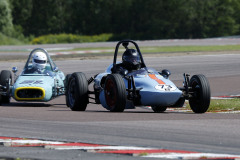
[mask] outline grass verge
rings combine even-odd
[[[210,106],[208,110],[208,112],[212,112],[225,111],[239,111],[240,109],[240,100],[239,98],[236,98],[232,99],[215,99],[211,100]]]
[[[208,52],[225,51],[240,51],[240,45],[223,45],[221,46],[218,45],[214,46],[163,46],[147,47],[143,47],[139,46],[141,51],[141,52],[146,53],[164,53],[175,52],[173,53],[182,52]],[[79,51],[96,50],[115,50],[115,48],[105,47],[101,48],[75,48],[68,51]],[[118,49],[124,50],[122,47]]]
[[[209,108],[207,112],[221,112],[236,111],[240,111],[240,100],[239,98],[236,98],[232,99],[213,99],[211,100]],[[186,108],[190,110],[191,110],[191,109],[188,103],[187,104]]]
[[[9,37],[1,33],[0,34],[0,45],[23,45],[24,43],[19,40],[18,40],[14,38]]]
[[[144,48],[141,50],[148,52],[208,52],[225,51],[240,51],[240,45],[223,45],[221,46],[167,46],[157,47],[149,48],[151,47],[145,48]]]

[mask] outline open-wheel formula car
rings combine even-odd
[[[29,101],[46,102],[58,96],[65,94],[65,88],[64,83],[65,77],[62,71],[60,71],[56,65],[52,60],[46,50],[39,48],[35,48],[37,49],[32,50],[25,65],[21,74],[19,75],[16,74],[18,70],[16,66],[11,69],[15,76],[12,76],[11,71],[7,70],[2,70],[0,74],[0,104],[5,103],[10,103],[10,98],[13,97],[17,101]]]
[[[184,73],[184,83],[183,87],[177,87],[173,82],[169,80],[170,71],[166,70],[159,72],[152,68],[147,68],[137,43],[131,40],[124,40],[117,43],[114,56],[113,63],[107,68],[105,72],[98,74],[91,78],[87,79],[84,73],[80,72],[76,72],[68,76],[66,96],[67,105],[74,111],[84,111],[86,108],[90,98],[95,100],[95,103],[100,104],[105,108],[113,112],[122,112],[126,109],[132,109],[138,106],[150,106],[154,112],[164,112],[169,107],[183,107],[185,100],[188,100],[192,111],[196,113],[203,113],[208,110],[210,102],[210,87],[207,79],[203,74],[193,75],[190,79],[190,75]],[[122,56],[122,62],[117,62],[117,58],[119,47],[122,44],[126,50]],[[136,49],[128,49],[129,43],[133,44]],[[93,82],[93,91],[90,91],[88,86]],[[93,97],[89,96],[91,95],[96,95]]]

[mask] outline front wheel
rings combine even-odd
[[[205,113],[208,109],[209,108],[211,95],[209,82],[205,76],[200,74],[201,75],[194,75],[190,80],[189,85],[191,88],[192,89],[190,91],[192,95],[191,96],[189,99],[189,103],[191,108],[193,112],[198,113]]]
[[[67,74],[64,81],[65,93],[66,96],[65,97],[66,103],[68,107],[69,105],[68,106],[69,98],[68,100],[69,96],[67,96],[68,92],[67,94],[68,90],[68,86],[69,80],[71,76],[71,74]]]
[[[2,104],[2,95],[0,95],[0,107]]]
[[[105,98],[108,108],[111,112],[123,112],[125,108],[126,102],[126,89],[125,84],[123,80],[123,79],[120,74],[110,74],[106,77],[104,89]]]
[[[0,95],[1,96],[0,101],[1,101],[0,103],[10,103],[10,97],[11,99],[10,95],[9,91],[10,92],[9,88],[12,84],[12,76],[10,71],[8,70],[2,70],[0,74],[0,85],[4,86],[6,87],[6,91],[8,95]]]
[[[66,99],[66,103],[68,107],[70,107],[71,110],[76,111],[85,111],[88,103],[88,84],[87,79],[84,73],[80,72],[76,72],[72,74],[72,75],[69,79],[67,86]]]

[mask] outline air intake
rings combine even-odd
[[[30,100],[28,101],[37,100],[42,100],[45,96],[45,90],[43,88],[37,87],[19,87],[21,88],[17,88],[15,91],[15,96],[16,100],[20,100],[18,101],[22,100],[26,101]]]

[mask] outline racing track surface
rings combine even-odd
[[[65,97],[63,96],[46,103],[21,103],[12,101],[9,105],[0,106],[0,136],[6,136],[32,138],[51,140],[74,142],[81,142],[112,145],[136,146],[141,147],[154,147],[167,149],[217,153],[239,154],[240,142],[239,138],[240,134],[239,123],[240,125],[240,118],[239,114],[208,113],[204,114],[195,114],[187,112],[168,111],[162,114],[157,114],[146,108],[138,108],[134,110],[127,110],[122,113],[111,113],[102,108],[100,105],[89,104],[85,112],[74,112],[65,106]],[[167,68],[172,72],[171,79],[179,85],[182,83],[182,73],[185,72],[192,75],[200,73],[206,75],[209,79],[213,96],[230,95],[240,94],[240,88],[239,84],[240,76],[240,54],[230,54],[216,55],[175,56],[165,57],[146,57],[144,55],[146,66],[155,68],[159,70]],[[8,156],[17,157],[48,159],[145,159],[123,155],[89,153],[77,150],[65,150],[61,151],[38,148],[22,148],[6,147],[0,146],[0,156],[4,157]],[[102,59],[86,60],[55,61],[58,66],[65,74],[74,72],[83,71],[89,77],[104,70],[113,60],[109,58],[100,58]],[[0,69],[10,69],[14,66],[23,67],[23,62],[0,62]]]

